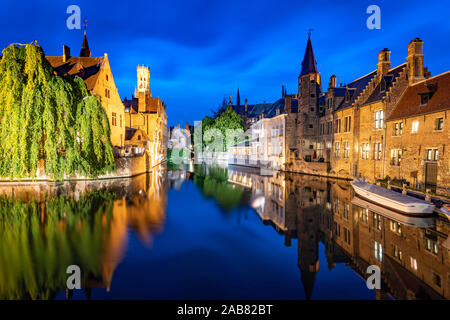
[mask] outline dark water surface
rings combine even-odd
[[[158,299],[448,299],[450,278],[449,239],[450,224],[445,217],[437,215],[431,218],[409,218],[375,206],[353,196],[351,187],[347,182],[293,174],[275,174],[271,176],[261,176],[249,169],[191,166],[185,170],[169,171],[161,167],[150,175],[143,175],[132,179],[69,183],[57,185],[0,186],[0,228],[0,299]],[[67,265],[79,265],[82,271],[82,290],[66,291]],[[379,265],[382,275],[381,290],[369,290],[366,283],[368,265]]]

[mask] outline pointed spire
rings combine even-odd
[[[302,64],[301,74],[299,75],[303,75],[313,73],[318,73],[316,62],[314,55],[310,38],[310,32],[309,30],[308,39],[308,40]]]
[[[85,18],[84,27],[84,37],[82,45],[80,52],[80,57],[91,57],[91,53],[89,47],[87,39],[86,31],[87,27],[87,21]]]
[[[237,106],[240,106],[240,94],[239,89],[238,87],[237,94]]]
[[[304,289],[306,299],[309,300],[311,299],[313,290],[315,284],[316,276],[316,272],[312,272],[307,270],[301,270],[301,279]]]

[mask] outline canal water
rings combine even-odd
[[[276,174],[261,176],[256,170],[234,167],[226,168],[191,165],[185,168],[169,170],[160,166],[151,174],[130,179],[64,183],[60,184],[0,185],[0,299],[448,299],[450,278],[449,241],[450,223],[444,216],[436,215],[430,218],[414,218],[403,216],[355,197],[348,182],[295,174]],[[68,265],[78,265],[81,270],[81,290],[66,290],[67,270]],[[368,289],[366,282],[369,265],[379,266],[381,273],[380,289]]]

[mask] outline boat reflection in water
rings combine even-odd
[[[363,278],[368,279],[367,267],[371,265],[379,265],[382,276],[382,288],[376,291],[376,299],[450,299],[449,283],[450,275],[449,249],[445,244],[448,240],[450,225],[444,215],[425,218],[415,217],[408,217],[353,196],[351,185],[344,181],[294,174],[275,174],[271,176],[261,176],[250,169],[234,168],[229,170],[229,181],[251,189],[251,198],[250,203],[265,224],[271,224],[276,231],[285,236],[285,245],[290,247],[292,238],[298,238],[298,264],[306,297],[311,297],[319,267],[319,242],[324,243],[327,262],[330,269],[334,268],[337,263],[343,263]]]
[[[78,265],[82,271],[82,287],[88,299],[93,288],[104,288],[109,291],[115,269],[123,258],[127,246],[128,232],[133,231],[145,245],[150,246],[154,235],[162,231],[165,219],[167,199],[167,189],[164,182],[166,173],[164,168],[160,168],[151,175],[143,175],[130,179],[74,182],[53,184],[20,184],[0,187],[0,299],[54,299],[58,292],[66,290],[66,298],[71,298],[73,292],[66,289],[66,270],[68,265]]]

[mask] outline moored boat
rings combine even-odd
[[[431,228],[435,226],[434,218],[431,216],[416,216],[406,215],[389,209],[381,206],[372,202],[367,201],[359,197],[355,196],[351,202],[358,207],[370,210],[370,211],[388,218],[401,224],[417,228]]]
[[[399,193],[361,180],[356,179],[350,182],[356,193],[361,197],[382,206],[405,214],[414,215],[425,215],[432,214],[435,208],[435,205],[420,199]]]

